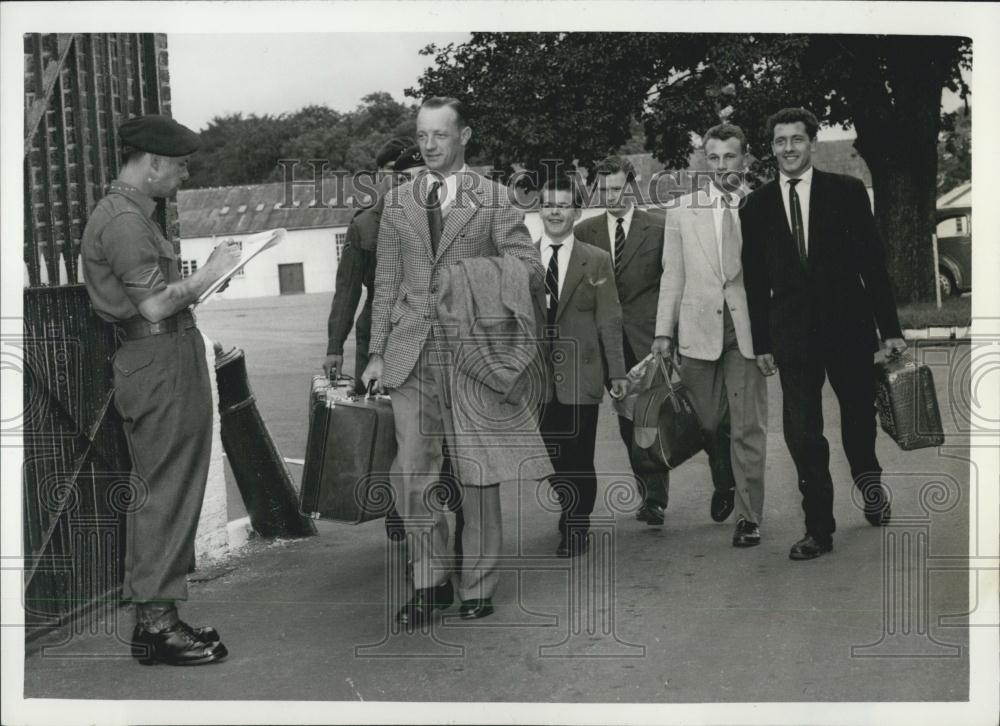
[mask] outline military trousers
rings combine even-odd
[[[132,497],[126,508],[126,543],[123,597],[136,602],[180,600],[187,598],[187,575],[194,558],[194,542],[206,485],[211,452],[212,416],[212,397],[203,339],[196,327],[124,342],[114,357],[115,406],[122,418],[132,462]]]

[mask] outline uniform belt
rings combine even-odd
[[[117,323],[117,328],[126,339],[133,340],[161,334],[172,333],[181,330],[195,327],[195,318],[189,310],[185,310],[155,323],[150,322],[140,317],[133,318]]]

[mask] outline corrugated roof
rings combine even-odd
[[[353,198],[354,191],[348,182],[338,198],[340,181],[332,179],[324,179],[322,195],[326,200],[316,200],[315,186],[295,186],[292,191],[291,206],[284,208],[286,189],[283,182],[246,186],[220,187],[178,191],[177,199],[181,238],[207,237],[215,235],[249,234],[273,228],[293,229],[343,227],[349,223],[355,211],[349,200]]]
[[[972,186],[970,181],[956,187],[938,198],[936,205],[939,208],[949,207],[954,206],[958,207],[971,206],[971,190]]]
[[[177,199],[181,238],[193,238],[220,235],[248,234],[280,227],[290,229],[347,227],[355,211],[353,204],[355,191],[349,181],[331,177],[324,179],[323,192],[324,200],[315,200],[315,186],[298,184],[293,187],[292,205],[284,209],[286,185],[281,182],[246,186],[221,187],[178,191]],[[853,147],[852,139],[819,142],[813,160],[817,167],[825,171],[851,175],[863,180],[866,186],[871,187],[871,175],[865,162]],[[650,153],[628,155],[639,175],[642,201],[646,203],[655,196],[663,196],[665,186],[658,187],[658,195],[651,195],[648,185],[653,176],[665,168]],[[697,149],[689,158],[689,171],[707,169],[703,152]],[[481,173],[488,172],[488,167],[475,167]],[[681,192],[672,190],[667,195]]]

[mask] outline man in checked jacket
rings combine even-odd
[[[347,230],[345,243],[338,266],[335,291],[328,320],[328,341],[327,354],[323,362],[324,372],[333,379],[343,372],[343,347],[353,325],[356,335],[356,353],[354,375],[357,380],[356,392],[363,393],[359,377],[367,365],[371,326],[378,232],[384,199],[383,177],[411,178],[425,167],[418,145],[408,146],[401,139],[392,139],[383,146],[376,158],[379,177],[379,197],[375,203],[356,212]],[[367,292],[362,312],[354,320],[363,287]]]
[[[424,102],[417,116],[417,139],[429,172],[397,188],[385,204],[379,233],[370,361],[362,377],[365,384],[374,379],[391,394],[398,449],[392,472],[398,507],[413,535],[409,554],[413,567],[414,595],[397,614],[397,621],[409,628],[428,622],[434,609],[451,606],[455,594],[447,570],[439,565],[447,553],[448,525],[441,508],[431,506],[430,491],[438,480],[447,419],[448,387],[442,379],[441,333],[435,331],[440,273],[444,268],[463,259],[511,255],[526,262],[532,290],[542,291],[544,270],[521,213],[510,206],[507,189],[467,169],[464,149],[471,136],[460,100],[435,97]],[[494,612],[491,599],[499,578],[495,566],[501,541],[499,480],[518,478],[516,457],[511,457],[511,472],[501,472],[497,481],[473,481],[475,467],[457,456],[454,462],[463,490],[462,508],[465,516],[461,618],[481,618]]]

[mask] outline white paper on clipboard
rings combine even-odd
[[[195,305],[201,304],[209,298],[248,263],[264,251],[278,245],[284,238],[287,232],[283,227],[242,237],[242,252],[240,260],[223,275],[210,285],[196,300]]]

